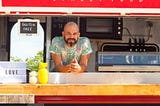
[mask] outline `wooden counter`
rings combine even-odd
[[[0,94],[3,95],[21,95],[19,94],[28,95],[34,95],[35,99],[34,103],[44,103],[42,104],[49,103],[53,103],[51,104],[58,103],[62,104],[71,103],[88,103],[86,104],[93,103],[99,103],[97,104],[106,103],[130,103],[134,104],[139,103],[146,103],[159,104],[160,102],[160,85],[158,84],[147,84],[129,85],[125,85],[119,84],[121,85],[101,84],[47,84],[43,85],[37,84],[34,85],[30,84],[1,84],[0,87]],[[0,98],[1,102],[3,98]]]

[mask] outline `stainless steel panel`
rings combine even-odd
[[[117,73],[98,73],[94,72],[82,73],[61,73],[55,72],[57,73],[52,72],[54,73],[49,73],[49,83],[52,84],[160,84],[160,73]]]

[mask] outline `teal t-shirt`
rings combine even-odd
[[[60,54],[62,58],[63,65],[65,65],[69,64],[72,60],[74,58],[78,59],[76,60],[78,61],[80,60],[80,56],[82,55],[86,55],[92,52],[92,50],[90,42],[88,38],[86,37],[79,37],[77,44],[72,48],[68,48],[65,46],[65,42],[63,37],[55,37],[52,39],[52,43],[50,48],[50,52],[52,52],[56,54]]]

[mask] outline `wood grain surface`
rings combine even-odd
[[[11,84],[1,84],[0,87],[0,94],[32,94],[37,96],[38,95],[160,95],[160,85],[158,84],[139,84],[135,85],[119,84],[15,84],[17,85]]]

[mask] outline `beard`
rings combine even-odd
[[[72,47],[76,44],[78,40],[77,40],[73,38],[68,38],[67,40],[64,36],[65,43],[71,47]]]

